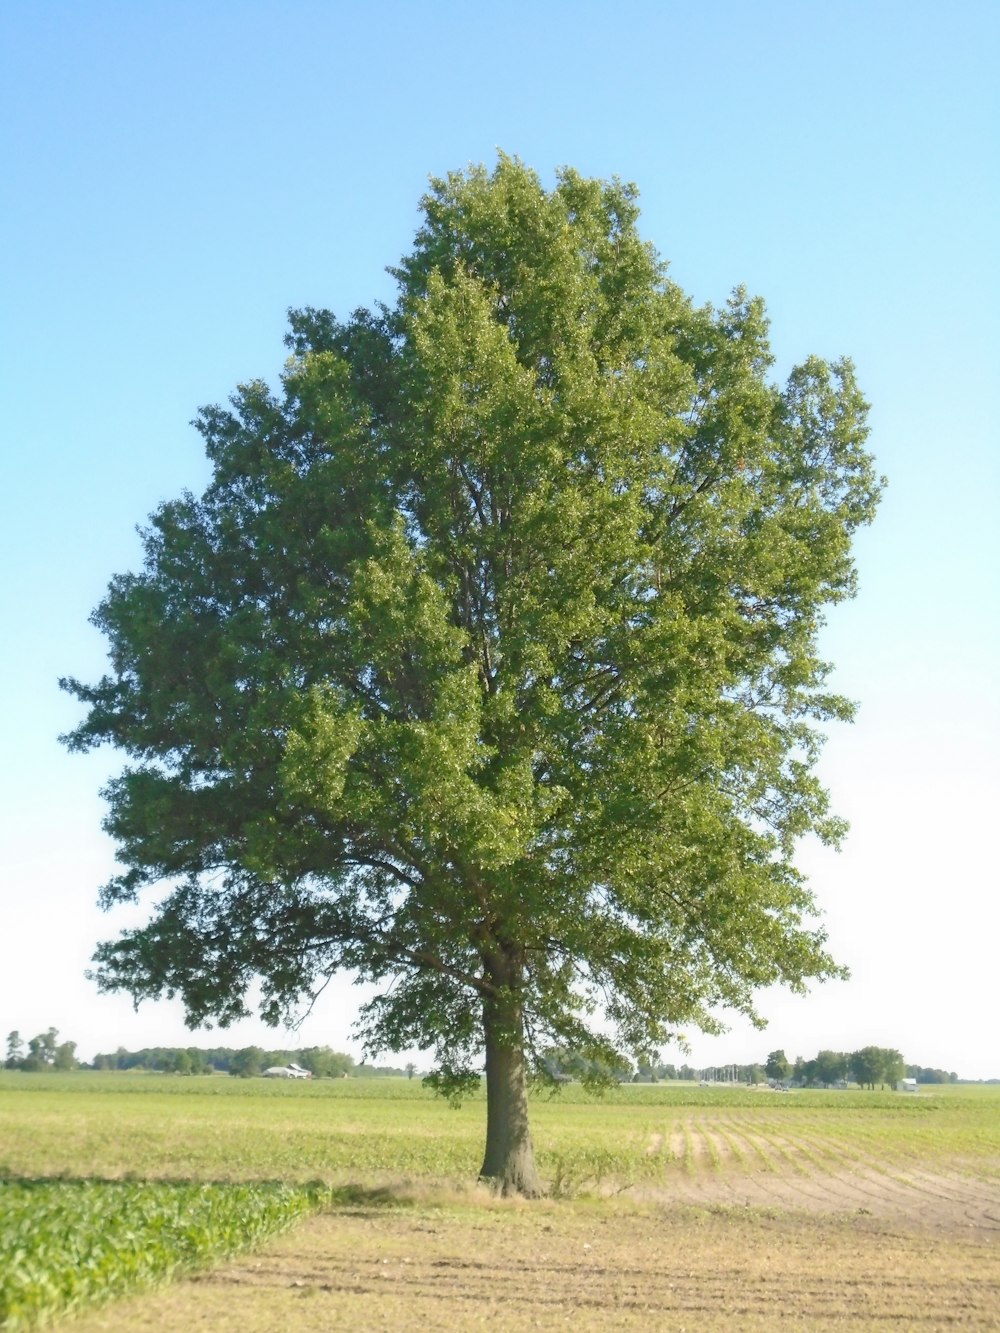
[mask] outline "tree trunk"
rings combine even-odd
[[[501,1194],[539,1197],[544,1191],[536,1169],[528,1119],[526,1066],[523,1047],[523,1018],[516,992],[504,987],[499,997],[487,999],[484,1004],[484,1030],[486,1057],[487,1117],[486,1146],[480,1178],[488,1182]]]

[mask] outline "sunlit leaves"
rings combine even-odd
[[[396,306],[339,320],[327,311],[294,312],[280,391],[254,380],[198,419],[215,472],[206,494],[165,505],[151,518],[142,573],[116,579],[94,619],[110,640],[111,673],[94,687],[69,683],[90,710],[70,744],[115,743],[134,763],[106,792],[125,871],[105,892],[113,902],[165,881],[173,886],[150,924],[99,950],[101,984],[142,994],[180,993],[194,1019],[232,1021],[259,976],[267,1017],[279,1018],[312,986],[342,966],[391,984],[362,1017],[372,1044],[433,1046],[454,1088],[479,1055],[482,997],[516,990],[529,1045],[648,1051],[687,1023],[713,1029],[727,1006],[752,1016],[758,988],[840,974],[809,922],[815,903],[791,859],[800,838],[842,836],[814,770],[824,722],[851,716],[816,649],[825,608],[854,592],[851,533],[872,517],[881,487],[866,449],[866,408],[849,363],[810,359],[774,384],[764,302],[738,288],[720,309],[694,307],[638,232],[635,188],[563,171],[550,191],[518,161],[501,156],[495,171],[477,168],[432,182],[412,252],[399,263]]]

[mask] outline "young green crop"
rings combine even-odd
[[[34,1178],[61,1175],[198,1181],[376,1182],[401,1179],[455,1183],[475,1172],[486,1108],[480,1095],[453,1109],[414,1080],[336,1080],[311,1083],[121,1074],[30,1075],[0,1072],[0,1175]],[[712,1134],[719,1123],[740,1136],[752,1158],[759,1135],[810,1145],[833,1164],[962,1161],[989,1173],[1000,1158],[1000,1090],[972,1088],[913,1095],[844,1092],[775,1094],[763,1091],[661,1085],[623,1086],[598,1099],[570,1084],[557,1092],[533,1094],[536,1153],[542,1174],[587,1188],[597,1180],[624,1185],[662,1178],[672,1168],[673,1152],[650,1153],[650,1142],[666,1142],[689,1121]]]
[[[317,1206],[323,1192],[313,1189],[270,1184],[232,1186],[65,1180],[0,1182],[0,1329],[21,1330],[65,1313],[165,1279],[179,1271],[202,1266],[259,1242]]]

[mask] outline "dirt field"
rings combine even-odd
[[[182,1284],[124,1302],[67,1325],[67,1333],[163,1333],[167,1330],[210,1330],[214,1333],[310,1333],[345,1327],[360,1330],[463,1330],[489,1327],[511,1333],[537,1329],[747,1330],[1000,1329],[1000,1232],[996,1192],[990,1200],[970,1180],[964,1193],[953,1178],[902,1183],[879,1204],[872,1181],[844,1179],[836,1205],[866,1199],[859,1212],[830,1211],[813,1198],[809,1211],[790,1211],[781,1196],[795,1180],[770,1181],[768,1207],[718,1203],[704,1195],[698,1203],[672,1204],[609,1198],[568,1203],[502,1204],[487,1199],[409,1202],[387,1193],[312,1219],[261,1251]]]
[[[320,1179],[336,1204],[257,1251],[188,1280],[118,1301],[58,1325],[68,1333],[320,1333],[335,1329],[518,1333],[535,1329],[752,1330],[1000,1330],[1000,1091],[958,1088],[912,1098],[854,1093],[788,1095],[695,1088],[625,1088],[598,1103],[574,1089],[532,1105],[537,1148],[555,1197],[533,1205],[499,1201],[469,1185],[481,1151],[483,1106],[473,1099],[456,1112],[405,1081],[367,1090],[350,1084],[280,1089],[233,1080],[130,1079],[98,1075],[0,1082],[0,1136],[11,1179],[88,1178],[215,1182]]]
[[[686,1168],[671,1178],[669,1198],[689,1204],[773,1208],[813,1214],[870,1216],[906,1224],[949,1230],[971,1230],[1000,1234],[1000,1175],[997,1161],[927,1163],[921,1159],[889,1161],[840,1146],[834,1140],[804,1133],[759,1132],[745,1122],[716,1116],[691,1118],[671,1135],[670,1151]],[[655,1134],[650,1141],[649,1154],[661,1153],[667,1147]]]

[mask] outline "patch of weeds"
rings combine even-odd
[[[549,1189],[550,1197],[558,1199],[576,1198],[584,1190],[599,1190],[607,1181],[618,1179],[620,1164],[618,1155],[607,1149],[589,1147],[578,1150],[572,1155],[556,1155],[553,1160],[554,1170]],[[620,1183],[620,1189],[628,1188],[629,1182]]]

